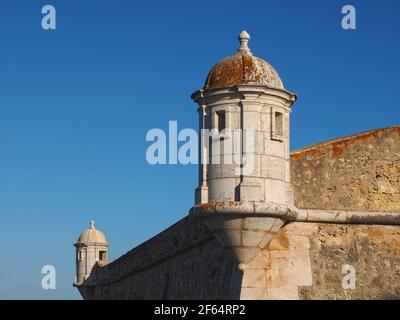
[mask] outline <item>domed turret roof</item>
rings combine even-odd
[[[253,56],[248,46],[250,36],[246,31],[242,31],[239,35],[240,47],[235,55],[227,57],[219,62],[212,68],[207,77],[204,87],[204,89],[225,88],[246,84],[253,85],[260,85],[278,89],[285,89],[279,75],[275,69],[267,62],[260,58]]]
[[[96,243],[107,244],[107,242],[104,233],[96,229],[95,230],[94,221],[92,221],[94,220],[90,221],[90,228],[84,231],[83,232],[80,236],[77,241],[77,244]]]

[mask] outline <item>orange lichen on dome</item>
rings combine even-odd
[[[225,88],[246,84],[253,85],[260,85],[278,89],[284,89],[283,84],[276,70],[267,62],[260,58],[253,56],[250,50],[247,46],[250,36],[244,31],[239,35],[239,39],[241,46],[235,55],[227,57],[219,62],[212,68],[207,77],[204,87],[204,89]]]

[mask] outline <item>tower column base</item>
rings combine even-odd
[[[195,203],[197,204],[201,204],[208,203],[208,187],[206,186],[202,186],[197,188],[196,187],[195,194]]]

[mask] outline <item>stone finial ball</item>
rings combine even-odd
[[[245,40],[250,40],[250,36],[247,31],[243,30],[239,35],[239,37],[238,37],[240,41]]]

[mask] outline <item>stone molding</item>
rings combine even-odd
[[[244,215],[270,217],[285,219],[289,222],[315,222],[326,223],[349,224],[363,224],[386,225],[400,225],[400,212],[380,212],[358,211],[328,210],[305,209],[291,208],[278,204],[262,202],[214,202],[195,206],[190,210],[190,214],[200,216],[216,214],[223,215]]]

